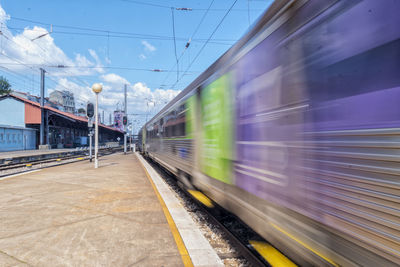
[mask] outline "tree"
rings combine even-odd
[[[0,76],[0,95],[8,94],[11,93],[11,85],[9,83],[7,79],[2,76]]]
[[[83,113],[81,114],[86,113],[86,110],[83,108],[79,108],[78,111],[78,113]]]

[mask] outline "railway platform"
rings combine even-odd
[[[35,149],[37,150],[26,150],[12,151],[8,151],[0,152],[0,159],[10,158],[28,156],[43,155],[47,154],[60,153],[70,152],[76,150],[74,149],[57,149],[41,150]]]
[[[126,155],[118,153],[99,158],[99,169],[94,169],[93,163],[83,161],[6,177],[0,179],[0,266],[223,266],[222,262],[171,191],[154,170],[138,155],[133,153]]]
[[[59,154],[72,152],[77,150],[75,149],[50,149],[48,150],[30,150],[10,151],[0,152],[0,161],[8,159],[18,158],[25,157],[31,157],[44,155]]]
[[[40,160],[60,158],[68,156],[78,155],[84,153],[85,151],[78,149],[51,149],[49,150],[30,150],[12,151],[0,152],[0,165],[5,165],[10,164],[21,163]]]
[[[10,151],[0,152],[0,166],[9,164],[22,163],[34,161],[55,159],[85,154],[86,155],[90,153],[87,147],[78,147],[80,148],[62,149],[36,150],[32,150]],[[122,149],[122,146],[104,146],[99,146],[99,151],[110,150],[115,150]],[[93,154],[94,152],[94,148],[92,148]]]

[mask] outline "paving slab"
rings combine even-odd
[[[184,266],[182,259],[161,205],[143,169],[135,155],[115,154],[100,158],[100,168],[94,169],[93,164],[85,161],[59,166],[0,180],[0,266]]]

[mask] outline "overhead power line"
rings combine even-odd
[[[204,20],[207,15],[209,10],[213,4],[214,2],[214,0],[212,0],[206,11],[203,15],[200,21],[195,30],[189,39],[184,48],[179,58],[172,68],[170,70],[165,78],[161,84],[160,87],[165,83],[173,69],[176,67],[178,67],[179,62],[183,56],[185,52],[189,47],[192,40],[197,33]],[[179,72],[177,69],[177,77]],[[177,80],[178,82],[178,77]]]
[[[175,30],[175,23],[174,14],[174,10],[175,9],[171,8],[172,20],[173,37],[174,43],[174,49],[176,61],[177,67],[177,73],[176,71],[177,77],[177,81],[179,77],[179,63],[177,53],[176,45]]]
[[[141,5],[149,6],[167,9],[171,9],[172,8],[176,10],[191,11],[204,11],[208,9],[198,8],[178,7],[171,6],[153,3],[146,1],[147,2],[142,1],[132,0],[121,0],[119,1],[126,2]],[[236,11],[247,12],[247,9],[233,9],[230,11]],[[209,9],[209,11],[226,11],[226,9]],[[254,9],[251,11],[260,11],[260,9]]]
[[[112,31],[104,29],[98,29],[86,27],[81,27],[66,25],[53,24],[45,22],[23,18],[15,17],[11,17],[11,20],[16,20],[21,21],[43,25],[52,27],[52,33],[59,34],[83,35],[92,36],[120,38],[128,38],[141,39],[143,38],[148,39],[169,40],[173,40],[172,36],[155,35],[138,33],[127,32],[117,31]],[[210,41],[217,43],[220,42],[235,42],[238,40],[230,39],[214,39]],[[55,30],[55,28],[59,28],[70,29],[81,31],[86,31],[88,32],[64,31]],[[8,26],[9,29],[20,30],[25,30],[25,28],[16,27]],[[205,42],[207,39],[199,39],[201,38],[192,40],[195,42]],[[181,40],[186,41],[186,38],[176,37],[176,40]],[[43,33],[40,29],[36,31]],[[93,33],[87,33],[90,32],[97,32],[97,34]],[[30,29],[32,31],[36,30]]]
[[[208,43],[208,42],[213,36],[217,30],[218,30],[222,23],[230,12],[237,2],[239,0],[235,0],[228,10],[226,12],[220,21],[211,34],[208,39],[203,45],[192,61],[186,69],[185,71],[182,75],[176,82],[173,86],[172,88],[174,88],[177,83],[182,79],[193,64],[197,59],[205,47]]]
[[[161,40],[169,41],[173,41],[173,37],[165,36],[155,36],[127,34],[126,35],[120,34],[121,35],[115,34],[109,34],[103,33],[105,34],[97,33],[79,32],[61,31],[53,30],[52,34],[78,35],[83,36],[102,37],[111,38],[115,38],[138,39]],[[214,40],[210,40],[209,43],[211,43],[221,45],[232,45],[235,41],[236,40],[220,39],[216,39]],[[19,30],[23,31],[27,29],[24,28],[16,27],[9,26],[8,28],[12,30]],[[204,39],[196,39],[192,42],[203,43],[207,40]],[[176,40],[182,41],[186,41],[188,39],[180,37],[176,37]]]
[[[30,68],[35,67],[39,67],[67,69],[69,68],[72,69],[101,69],[99,68],[108,69],[131,70],[136,71],[140,71],[161,72],[171,72],[167,70],[154,68],[155,69],[139,68],[128,67],[110,66],[83,66],[63,65],[56,65],[36,64],[32,64],[20,62],[19,63],[1,62],[0,62],[0,65],[22,65]],[[198,73],[201,71],[192,71],[189,73]],[[173,72],[175,71],[170,71]]]

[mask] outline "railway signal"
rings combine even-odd
[[[89,159],[91,163],[92,161],[92,145],[93,127],[93,121],[92,119],[94,115],[94,106],[92,103],[88,103],[87,106],[86,110],[86,114],[88,118],[88,124],[89,132],[88,130],[89,142]]]
[[[86,115],[88,118],[92,118],[94,115],[94,107],[93,103],[88,103],[87,106],[86,111]]]

